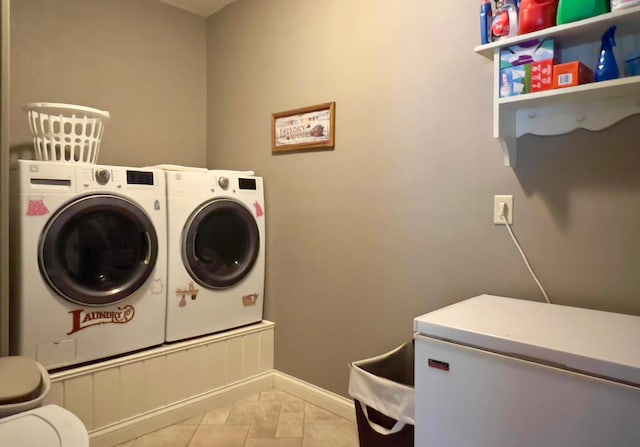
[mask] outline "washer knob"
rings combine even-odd
[[[229,185],[229,181],[227,177],[220,177],[218,180],[218,184],[221,188],[225,190],[227,189]]]
[[[103,185],[107,184],[109,182],[110,178],[110,173],[108,169],[100,168],[102,169],[98,169],[95,173],[95,178],[98,184]]]

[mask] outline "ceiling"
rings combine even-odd
[[[221,9],[228,4],[235,0],[158,0],[164,3],[169,4],[188,11],[195,14],[207,17]]]

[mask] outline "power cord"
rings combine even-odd
[[[501,201],[500,206],[500,212],[499,217],[504,223],[523,260],[531,275],[541,291],[547,303],[552,304],[546,292],[534,272],[526,256],[516,238],[506,217],[507,213],[507,204]]]

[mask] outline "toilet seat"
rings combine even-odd
[[[28,358],[16,356],[0,357],[0,444],[15,447],[88,447],[89,443],[87,430],[77,416],[65,409],[56,405],[49,405],[37,408],[42,402],[49,391],[51,384],[48,372],[40,363]]]
[[[46,369],[39,363],[29,358],[17,356],[0,357],[0,418],[32,409],[41,405],[44,399],[48,393],[51,385],[50,377]]]
[[[34,360],[23,357],[4,357],[0,359],[0,405],[13,404],[27,401],[36,398],[39,393],[43,378],[41,371]]]
[[[34,446],[45,447],[89,447],[88,433],[80,419],[72,413],[56,405],[48,405],[8,417],[0,420],[0,437],[3,445],[15,447],[30,447]]]

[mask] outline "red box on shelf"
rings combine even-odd
[[[553,60],[552,59],[531,63],[531,92],[538,92],[552,89],[553,85],[553,77],[554,69]]]
[[[588,67],[578,61],[571,62],[557,65],[553,67],[553,89],[573,86],[593,82],[593,71]]]

